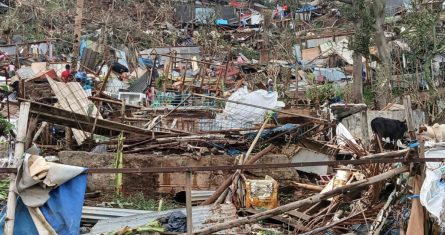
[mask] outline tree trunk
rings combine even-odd
[[[356,51],[353,55],[353,88],[352,93],[353,97],[353,103],[363,103],[363,89],[362,68],[362,55],[361,53]]]
[[[76,69],[78,57],[80,56],[80,48],[81,34],[82,24],[83,14],[84,4],[84,0],[77,0],[76,5],[75,25],[74,26],[74,35],[73,54],[73,58],[74,56],[73,63],[73,69]]]
[[[384,33],[383,25],[385,16],[384,14],[385,4],[385,0],[376,0],[373,5],[373,9],[375,17],[375,27],[376,31],[375,38],[375,42],[378,50],[378,54],[380,59],[380,65],[377,70],[376,77],[377,75],[377,87],[375,88],[376,94],[375,101],[376,99],[376,109],[382,110],[386,106],[389,99],[390,91],[389,87],[391,75],[391,59],[390,54],[387,43]]]

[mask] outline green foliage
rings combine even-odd
[[[260,52],[251,48],[238,48],[233,52],[237,55],[238,53],[242,53],[242,54],[247,57],[245,58],[259,60],[260,58]]]
[[[403,19],[402,23],[406,30],[400,33],[401,39],[409,45],[410,50],[405,52],[406,59],[408,62],[408,69],[412,72],[419,70],[423,73],[426,80],[431,86],[433,75],[431,69],[431,61],[434,56],[439,53],[443,53],[445,50],[445,36],[436,33],[436,24],[439,20],[439,14],[435,9],[425,8],[420,8],[408,13]],[[435,86],[432,86],[431,92],[435,91]]]
[[[316,101],[323,102],[328,99],[331,99],[338,96],[343,98],[344,94],[344,89],[338,88],[331,83],[326,83],[328,84],[320,85],[314,85],[310,87],[309,88],[306,92],[306,97],[311,100]]]
[[[257,234],[262,235],[281,235],[284,234],[278,231],[268,230],[267,230],[263,230],[261,231]]]
[[[424,8],[411,12],[404,17],[404,24],[406,29],[401,35],[403,40],[410,46],[410,51],[406,53],[408,58],[415,59],[424,55],[428,56],[435,53],[436,46],[437,42],[443,45],[445,39],[436,37],[435,32],[434,34],[435,29],[434,29],[439,16],[438,14],[428,8]]]
[[[353,22],[356,28],[355,34],[350,40],[349,44],[349,48],[354,51],[361,53],[365,56],[369,55],[369,47],[372,41],[372,37],[375,31],[374,25],[375,23],[375,19],[373,14],[372,9],[371,3],[365,0],[354,0],[352,5],[347,4],[342,7],[342,13],[349,21]]]
[[[142,192],[138,192],[126,197],[122,196],[115,197],[113,201],[119,208],[134,209],[142,210],[157,211],[159,206],[159,201],[152,199],[146,199]],[[167,200],[163,200],[161,210],[167,210],[177,208],[177,203],[176,205],[173,201]]]
[[[10,182],[9,179],[2,179],[4,180],[0,180],[0,202],[2,201],[6,201],[8,194],[9,190],[9,186]]]
[[[9,122],[1,113],[0,115],[0,127],[3,127],[4,129],[3,131],[5,135],[7,135],[11,134],[14,129],[14,125]]]
[[[363,87],[363,99],[366,105],[369,107],[373,106],[375,97],[375,94],[371,86],[368,85]]]
[[[156,86],[158,90],[161,90],[164,82],[166,79],[164,74],[163,74],[159,76],[156,81]]]

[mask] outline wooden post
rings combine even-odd
[[[71,149],[72,141],[72,129],[69,127],[65,127],[65,139],[66,149],[69,150]]]
[[[363,110],[361,113],[361,129],[362,135],[363,137],[362,142],[366,149],[368,146],[369,148],[370,142],[368,127],[368,121],[367,110]]]
[[[108,81],[110,75],[112,71],[111,65],[110,64],[107,72],[107,73],[105,77],[102,85],[99,91],[95,96],[98,97],[100,97],[103,92],[104,91]]]
[[[187,233],[188,235],[192,235],[193,233],[192,211],[192,203],[191,201],[192,197],[191,193],[192,183],[192,173],[193,172],[190,171],[186,172],[186,204],[187,224]]]
[[[20,114],[18,122],[16,143],[15,144],[14,160],[13,167],[16,167],[17,162],[22,156],[25,150],[25,139],[26,137],[28,120],[30,108],[30,102],[22,102],[20,105]],[[17,196],[15,192],[13,191],[16,178],[16,174],[11,174],[10,186],[8,196],[6,216],[5,220],[4,235],[14,235],[14,229],[15,213]]]
[[[404,97],[403,102],[405,110],[406,123],[408,128],[408,131],[410,135],[411,140],[415,140],[416,138],[414,122],[413,117],[413,113],[411,105],[411,99],[409,95],[408,95]]]
[[[412,201],[412,205],[411,212],[406,233],[408,235],[415,235],[413,234],[424,235],[424,229],[425,215],[422,207],[420,203],[420,199],[414,198]],[[405,110],[407,128],[410,135],[410,140],[416,140],[415,125],[414,127],[413,113],[411,105],[411,100],[409,95],[404,97],[403,102]],[[414,174],[409,178],[413,185],[413,194],[419,194],[421,185],[422,184],[421,180],[421,176],[417,174],[419,172],[410,172]],[[411,164],[411,168],[413,168],[414,164]]]
[[[76,12],[74,28],[74,36],[73,55],[73,62],[72,60],[73,69],[77,69],[77,61],[80,54],[80,49],[81,33],[83,14],[84,4],[84,0],[77,0],[76,7]]]
[[[187,68],[189,64],[188,60],[185,65],[184,72],[182,76],[182,79],[180,87],[180,92],[182,96],[183,92],[183,91],[185,84],[187,69]]]

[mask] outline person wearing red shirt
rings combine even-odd
[[[65,67],[66,69],[62,72],[61,76],[63,80],[65,83],[68,82],[70,74],[71,74],[71,67],[68,63]]]

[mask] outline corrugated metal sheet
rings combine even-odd
[[[381,117],[399,120],[401,121],[405,120],[405,110],[398,110],[396,111],[367,111],[367,115],[368,129],[369,136],[365,138],[372,138],[373,133],[371,128],[371,124],[370,124],[373,119],[377,117]],[[348,129],[352,136],[356,138],[365,139],[362,132],[361,125],[361,120],[362,116],[361,113],[358,113],[343,119],[342,124]],[[423,124],[425,123],[425,113],[420,110],[413,110],[413,119],[415,128],[419,128]]]
[[[9,53],[7,54],[10,55],[15,55],[16,53],[16,46],[0,46],[0,51],[5,52]]]
[[[82,210],[82,221],[92,223],[97,223],[98,221],[103,220],[122,217],[135,215],[148,213],[153,211],[127,209],[115,208],[94,207],[84,206]]]
[[[100,234],[104,234],[115,231],[124,226],[128,226],[134,228],[141,226],[149,222],[169,214],[175,211],[180,211],[186,215],[186,208],[178,209],[158,212],[154,212],[143,214],[123,217],[100,221],[94,226],[89,234],[93,235]],[[223,204],[219,205],[214,205],[194,207],[192,216],[193,224],[193,230],[196,230],[215,224],[229,221],[237,218],[236,209],[232,204]],[[227,230],[216,233],[217,234],[239,234],[240,232],[238,228]]]
[[[16,71],[16,74],[22,79],[26,79],[24,80],[34,78],[35,74],[35,73],[32,69],[31,67],[22,67]]]
[[[176,51],[177,56],[183,58],[192,59],[192,57],[196,57],[195,59],[199,60],[200,58],[200,54],[201,52],[199,47],[167,47],[165,48],[153,48],[144,50],[139,52],[139,54],[142,54],[142,57],[147,58],[153,51],[153,55],[154,55],[156,51],[157,54],[167,54],[173,51]],[[167,57],[163,56],[159,56],[159,63],[164,65],[167,58]]]
[[[322,38],[310,39],[306,40],[306,48],[310,48],[317,47],[324,43],[331,41],[338,42],[345,39],[348,39],[348,36],[335,36],[335,40],[334,41],[334,37],[328,37]]]
[[[90,48],[84,48],[82,55],[81,62],[82,65],[94,71],[96,71],[96,68],[99,64],[102,61],[103,57],[99,52],[97,52]]]
[[[129,92],[144,93],[146,88],[148,87],[148,83],[149,71],[146,71],[143,75],[133,82],[128,88],[128,90]]]
[[[65,110],[95,118],[97,114],[98,119],[103,119],[97,108],[88,98],[85,92],[81,86],[79,82],[71,82],[67,83],[54,81],[51,79],[47,79],[58,100],[58,104]],[[73,129],[73,134],[79,146],[89,135],[81,130]]]

